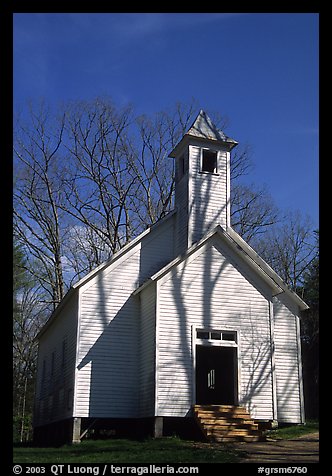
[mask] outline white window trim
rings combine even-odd
[[[237,405],[241,405],[242,397],[241,370],[242,364],[241,348],[240,344],[241,338],[241,332],[239,328],[227,328],[227,326],[219,330],[215,328],[203,329],[202,326],[197,326],[193,325],[192,328],[192,396],[192,405],[196,405],[196,345],[211,346],[217,346],[230,347],[237,348],[237,357],[238,361],[237,366]],[[197,338],[197,331],[214,332],[236,332],[236,342],[229,341],[202,339]]]
[[[200,164],[199,171],[201,174],[214,175],[220,175],[219,170],[219,166],[218,168],[219,162],[219,152],[220,151],[205,147],[201,147],[200,150]],[[205,150],[216,153],[216,169],[214,172],[204,171],[203,168],[203,151]]]
[[[200,327],[195,327],[195,335],[194,333],[195,340],[195,344],[199,345],[216,346],[234,347],[238,347],[238,334],[239,334],[238,330],[231,328],[233,329],[217,329],[213,328],[209,329],[204,329]],[[197,331],[201,332],[205,332],[214,333],[220,332],[221,334],[226,333],[235,333],[236,335],[236,341],[226,340],[220,339],[215,339],[207,338],[209,339],[201,338],[197,337]]]

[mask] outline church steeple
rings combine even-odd
[[[218,224],[227,229],[230,225],[230,151],[237,145],[236,141],[225,135],[223,131],[216,128],[207,114],[202,109],[192,125],[169,155],[175,159],[176,184],[175,189],[175,205],[177,209],[177,254],[182,253],[194,243],[203,237],[207,232]]]

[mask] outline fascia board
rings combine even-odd
[[[172,210],[169,214],[148,228],[135,238],[113,255],[111,259],[106,261],[98,266],[93,270],[72,286],[74,289],[80,287],[84,284],[90,280],[100,271],[109,266],[115,262],[125,254],[138,243],[146,236],[150,233],[155,230],[155,228],[163,223],[176,213],[176,210]]]
[[[248,258],[252,261],[253,267],[259,271],[261,270],[271,281],[273,281],[280,290],[277,294],[285,292],[300,308],[302,310],[308,309],[309,307],[296,293],[291,290],[277,273],[249,246],[232,228],[228,228],[226,233],[235,243],[235,248],[238,252],[242,252],[244,256],[248,256]]]
[[[179,256],[151,277],[137,289],[132,293],[135,295],[139,294],[144,288],[153,282],[160,279],[170,271],[173,267],[178,265],[194,253],[208,241],[213,235],[217,234],[220,238],[228,243],[238,256],[245,260],[250,267],[267,283],[274,293],[273,296],[280,294],[285,293],[299,306],[301,310],[308,309],[307,305],[297,294],[290,290],[280,277],[233,229],[229,228],[225,231],[219,224],[214,229],[207,233],[203,239],[196,243],[183,255]]]

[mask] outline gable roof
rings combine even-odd
[[[185,134],[169,155],[169,157],[176,157],[178,150],[183,146],[183,141],[187,141],[189,137],[194,137],[199,138],[204,140],[213,141],[226,144],[230,149],[237,145],[239,143],[226,135],[223,131],[219,129],[215,126],[210,118],[205,111],[201,110],[193,123]]]
[[[78,288],[80,287],[91,279],[100,271],[112,264],[125,254],[142,240],[144,237],[152,232],[163,223],[167,221],[170,218],[176,213],[176,208],[162,218],[150,226],[139,235],[135,238],[129,242],[118,251],[109,259],[99,265],[72,286],[74,288]]]
[[[226,242],[241,259],[245,261],[271,288],[273,292],[273,296],[284,293],[288,295],[292,301],[296,303],[302,311],[309,308],[309,307],[301,298],[286,285],[282,279],[232,228],[225,230],[218,224],[214,229],[205,235],[202,240],[192,245],[185,254],[179,256],[156,273],[138,288],[134,292],[135,295],[141,292],[147,286],[153,282],[158,280],[164,276],[170,271],[177,266],[205,244],[211,238],[216,235]]]

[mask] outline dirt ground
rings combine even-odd
[[[237,443],[234,447],[244,453],[244,455],[240,462],[243,463],[299,463],[319,463],[319,432],[302,436],[298,438],[287,440],[269,440],[265,442],[249,443]]]

